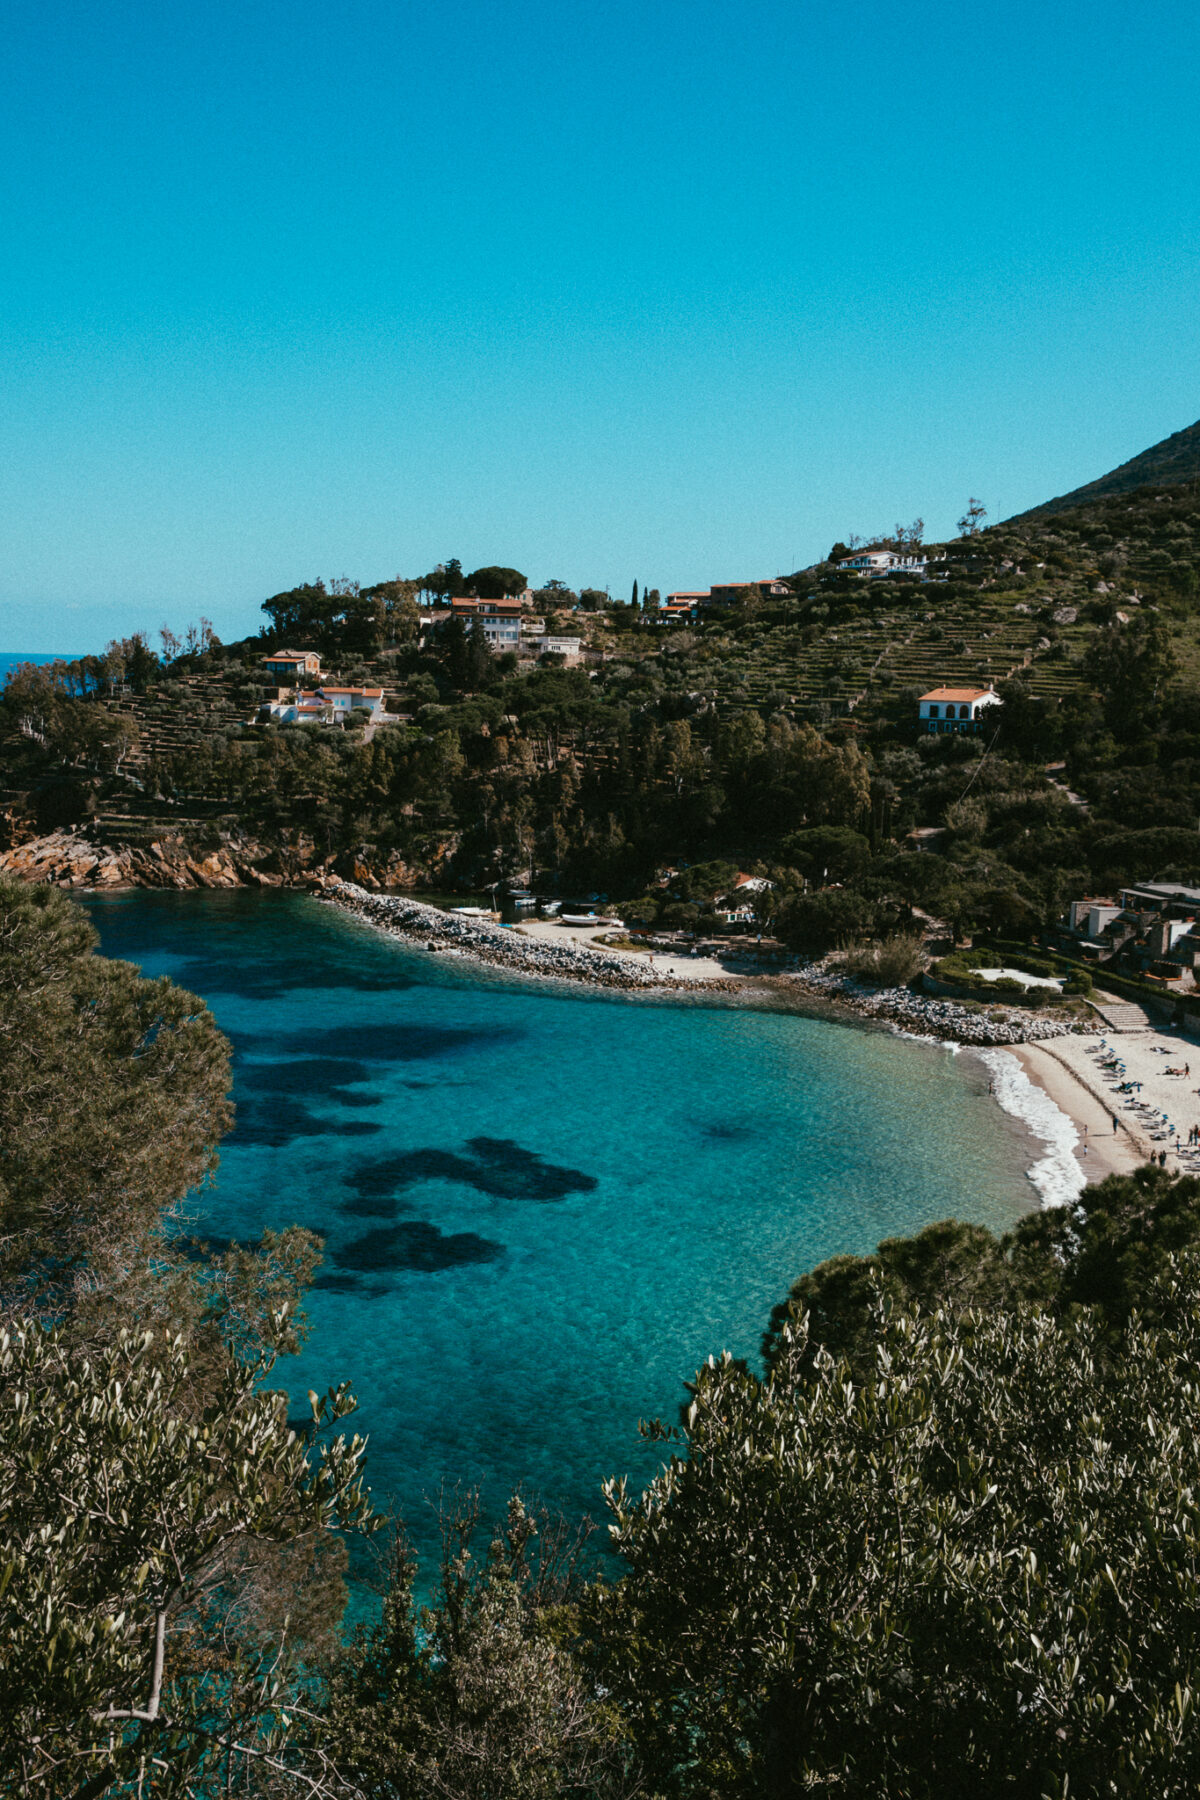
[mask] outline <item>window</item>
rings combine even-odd
[[[930,719],[937,719],[940,715],[940,709],[937,704],[930,705],[928,715]]]
[[[965,720],[970,718],[970,706],[965,704],[960,706],[959,713],[959,718]]]

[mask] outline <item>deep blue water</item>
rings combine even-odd
[[[1031,1203],[1023,1135],[988,1097],[986,1072],[973,1058],[822,1020],[729,1006],[648,1003],[508,980],[455,960],[414,952],[301,895],[133,893],[88,900],[105,949],[203,994],[233,1042],[238,1125],[223,1147],[217,1186],[196,1197],[197,1230],[228,1239],[300,1221],[327,1236],[327,1257],[309,1306],[314,1330],[304,1354],[281,1371],[293,1395],[348,1378],[362,1401],[357,1424],[371,1433],[371,1486],[399,1506],[422,1553],[433,1547],[431,1499],[442,1480],[478,1484],[492,1509],[520,1486],[576,1513],[602,1514],[601,1478],[619,1472],[642,1480],[660,1461],[636,1435],[638,1418],[675,1415],[684,1382],[707,1354],[727,1348],[754,1361],[771,1306],[816,1261],[953,1214],[1002,1227]]]
[[[22,663],[44,664],[60,660],[75,660],[74,654],[34,653],[0,653],[0,688],[2,688],[10,672]]]

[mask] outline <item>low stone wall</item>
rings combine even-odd
[[[997,991],[994,983],[982,982],[977,985],[944,980],[926,971],[922,977],[922,986],[925,993],[938,997],[973,1001],[995,1005],[1006,1005],[1019,1004],[1013,995],[1005,991]]]

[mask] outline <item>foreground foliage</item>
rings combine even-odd
[[[246,1543],[294,1544],[337,1525],[352,1530],[368,1524],[369,1508],[362,1482],[363,1441],[336,1437],[314,1454],[309,1437],[289,1429],[283,1396],[257,1391],[272,1359],[249,1365],[231,1356],[208,1402],[196,1409],[190,1358],[184,1345],[129,1335],[90,1355],[33,1322],[0,1335],[0,1781],[20,1794],[101,1793],[119,1783],[165,1795],[196,1793],[236,1772],[239,1786],[258,1785],[257,1764],[280,1775],[295,1765],[288,1748],[294,1670],[286,1633],[265,1638],[243,1611],[237,1562]],[[353,1409],[341,1390],[312,1406],[314,1428]]]
[[[1114,1175],[1087,1189],[1075,1206],[1032,1212],[999,1238],[983,1226],[942,1220],[911,1236],[885,1239],[870,1256],[836,1255],[800,1278],[771,1316],[761,1349],[769,1369],[782,1352],[785,1334],[799,1307],[805,1313],[808,1354],[822,1347],[863,1373],[874,1365],[878,1335],[878,1299],[881,1294],[905,1310],[1014,1308],[1037,1304],[1064,1315],[1081,1306],[1095,1307],[1120,1344],[1119,1334],[1134,1308],[1153,1319],[1159,1278],[1167,1274],[1176,1255],[1200,1245],[1200,1177],[1175,1175],[1148,1163],[1129,1175]]]
[[[325,1668],[325,1701],[310,1741],[327,1755],[343,1780],[368,1800],[600,1800],[623,1800],[643,1792],[619,1710],[597,1689],[583,1663],[579,1608],[587,1590],[578,1564],[579,1538],[515,1500],[481,1557],[475,1547],[481,1524],[475,1504],[460,1498],[444,1515],[441,1581],[434,1603],[417,1609],[413,1602],[414,1566],[399,1542],[380,1624],[360,1632]]]
[[[782,1330],[773,1373],[764,1384],[726,1357],[702,1370],[669,1467],[640,1501],[613,1487],[614,1539],[629,1573],[597,1601],[606,1679],[620,1699],[655,1792],[680,1800],[768,1800],[814,1790],[889,1800],[959,1794],[1186,1796],[1200,1782],[1200,1732],[1194,1706],[1200,1645],[1200,1453],[1194,1420],[1200,1380],[1200,1311],[1194,1258],[1152,1288],[1159,1328],[1132,1319],[1114,1361],[1103,1320],[1088,1312],[1061,1322],[1037,1311],[879,1316],[875,1367],[861,1381],[824,1351],[809,1361],[801,1317]]]

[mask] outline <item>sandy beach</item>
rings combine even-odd
[[[720,960],[711,956],[612,949],[596,941],[614,930],[608,921],[595,927],[564,925],[554,920],[528,919],[513,928],[519,934],[551,945],[569,943],[585,948],[597,948],[628,962],[635,967],[688,982],[705,983],[745,977],[759,971],[748,968],[732,949],[728,957]]]
[[[1127,1172],[1165,1149],[1168,1168],[1191,1171],[1200,1161],[1187,1155],[1187,1131],[1200,1120],[1200,1048],[1178,1032],[1157,1029],[1143,1013],[1142,1024],[1117,1032],[1098,1021],[1097,1036],[1073,1036],[1013,1048],[1025,1071],[1076,1124],[1081,1140],[1075,1152],[1089,1182],[1113,1172]],[[1124,1066],[1124,1074],[1104,1068],[1110,1050]],[[1141,1089],[1131,1094],[1118,1091],[1125,1082],[1141,1082]],[[1173,1128],[1168,1135],[1159,1115],[1165,1113]],[[1168,1070],[1189,1068],[1190,1076],[1168,1074]],[[1176,1155],[1177,1134],[1183,1152]]]

